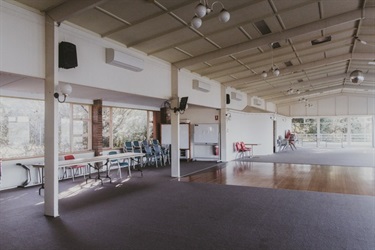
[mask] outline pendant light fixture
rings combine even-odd
[[[274,43],[269,44],[271,45],[272,53],[272,62],[271,67],[269,71],[270,72],[275,76],[279,76],[280,72],[280,71],[276,65],[274,63],[273,53],[274,47]],[[263,71],[261,74],[262,77],[265,78],[269,75],[268,74],[267,71]]]
[[[208,1],[209,0],[202,0],[195,8],[195,15],[191,22],[192,26],[197,29],[201,27],[202,23],[202,18],[207,15],[211,13],[214,9],[213,8],[215,4],[220,4],[222,8],[218,17],[220,22],[225,23],[229,21],[230,17],[230,13],[225,9],[223,4],[219,1],[216,1],[211,4],[211,7],[210,5]]]

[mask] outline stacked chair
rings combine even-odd
[[[135,164],[140,164],[144,157],[145,159],[145,164],[150,165],[155,165],[156,167],[161,166],[165,166],[167,163],[170,164],[170,145],[161,145],[157,139],[153,139],[152,141],[145,140],[141,142],[139,141],[126,141],[124,144],[124,152],[136,152],[134,153],[141,152],[146,155],[143,157],[136,157],[131,159],[131,166],[132,164],[134,169]]]

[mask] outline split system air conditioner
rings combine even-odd
[[[242,94],[235,92],[231,92],[231,99],[241,101],[242,99]]]
[[[253,100],[253,104],[257,106],[261,106],[263,104],[263,100],[258,98],[254,98]]]
[[[193,89],[194,89],[204,92],[209,92],[211,87],[211,85],[207,83],[202,82],[198,80],[194,79],[193,82]]]
[[[106,48],[106,63],[123,68],[133,71],[138,72],[142,71],[144,68],[144,61],[141,59],[126,53],[118,51],[115,50],[110,48]]]

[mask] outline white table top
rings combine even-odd
[[[59,167],[71,166],[72,165],[83,164],[99,162],[104,161],[108,159],[122,159],[136,157],[144,156],[144,153],[136,153],[129,152],[125,153],[122,153],[110,155],[92,156],[94,157],[84,158],[78,158],[76,159],[59,161],[58,164]],[[31,164],[35,167],[44,167],[44,163],[37,163],[35,164]]]

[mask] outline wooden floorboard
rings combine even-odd
[[[282,189],[311,191],[374,196],[375,196],[375,168],[363,167],[352,167],[321,165],[299,164],[275,163],[252,162],[232,161],[225,164],[221,164],[209,169],[180,178],[180,181],[189,182],[214,183],[218,184],[233,185],[256,187]]]

